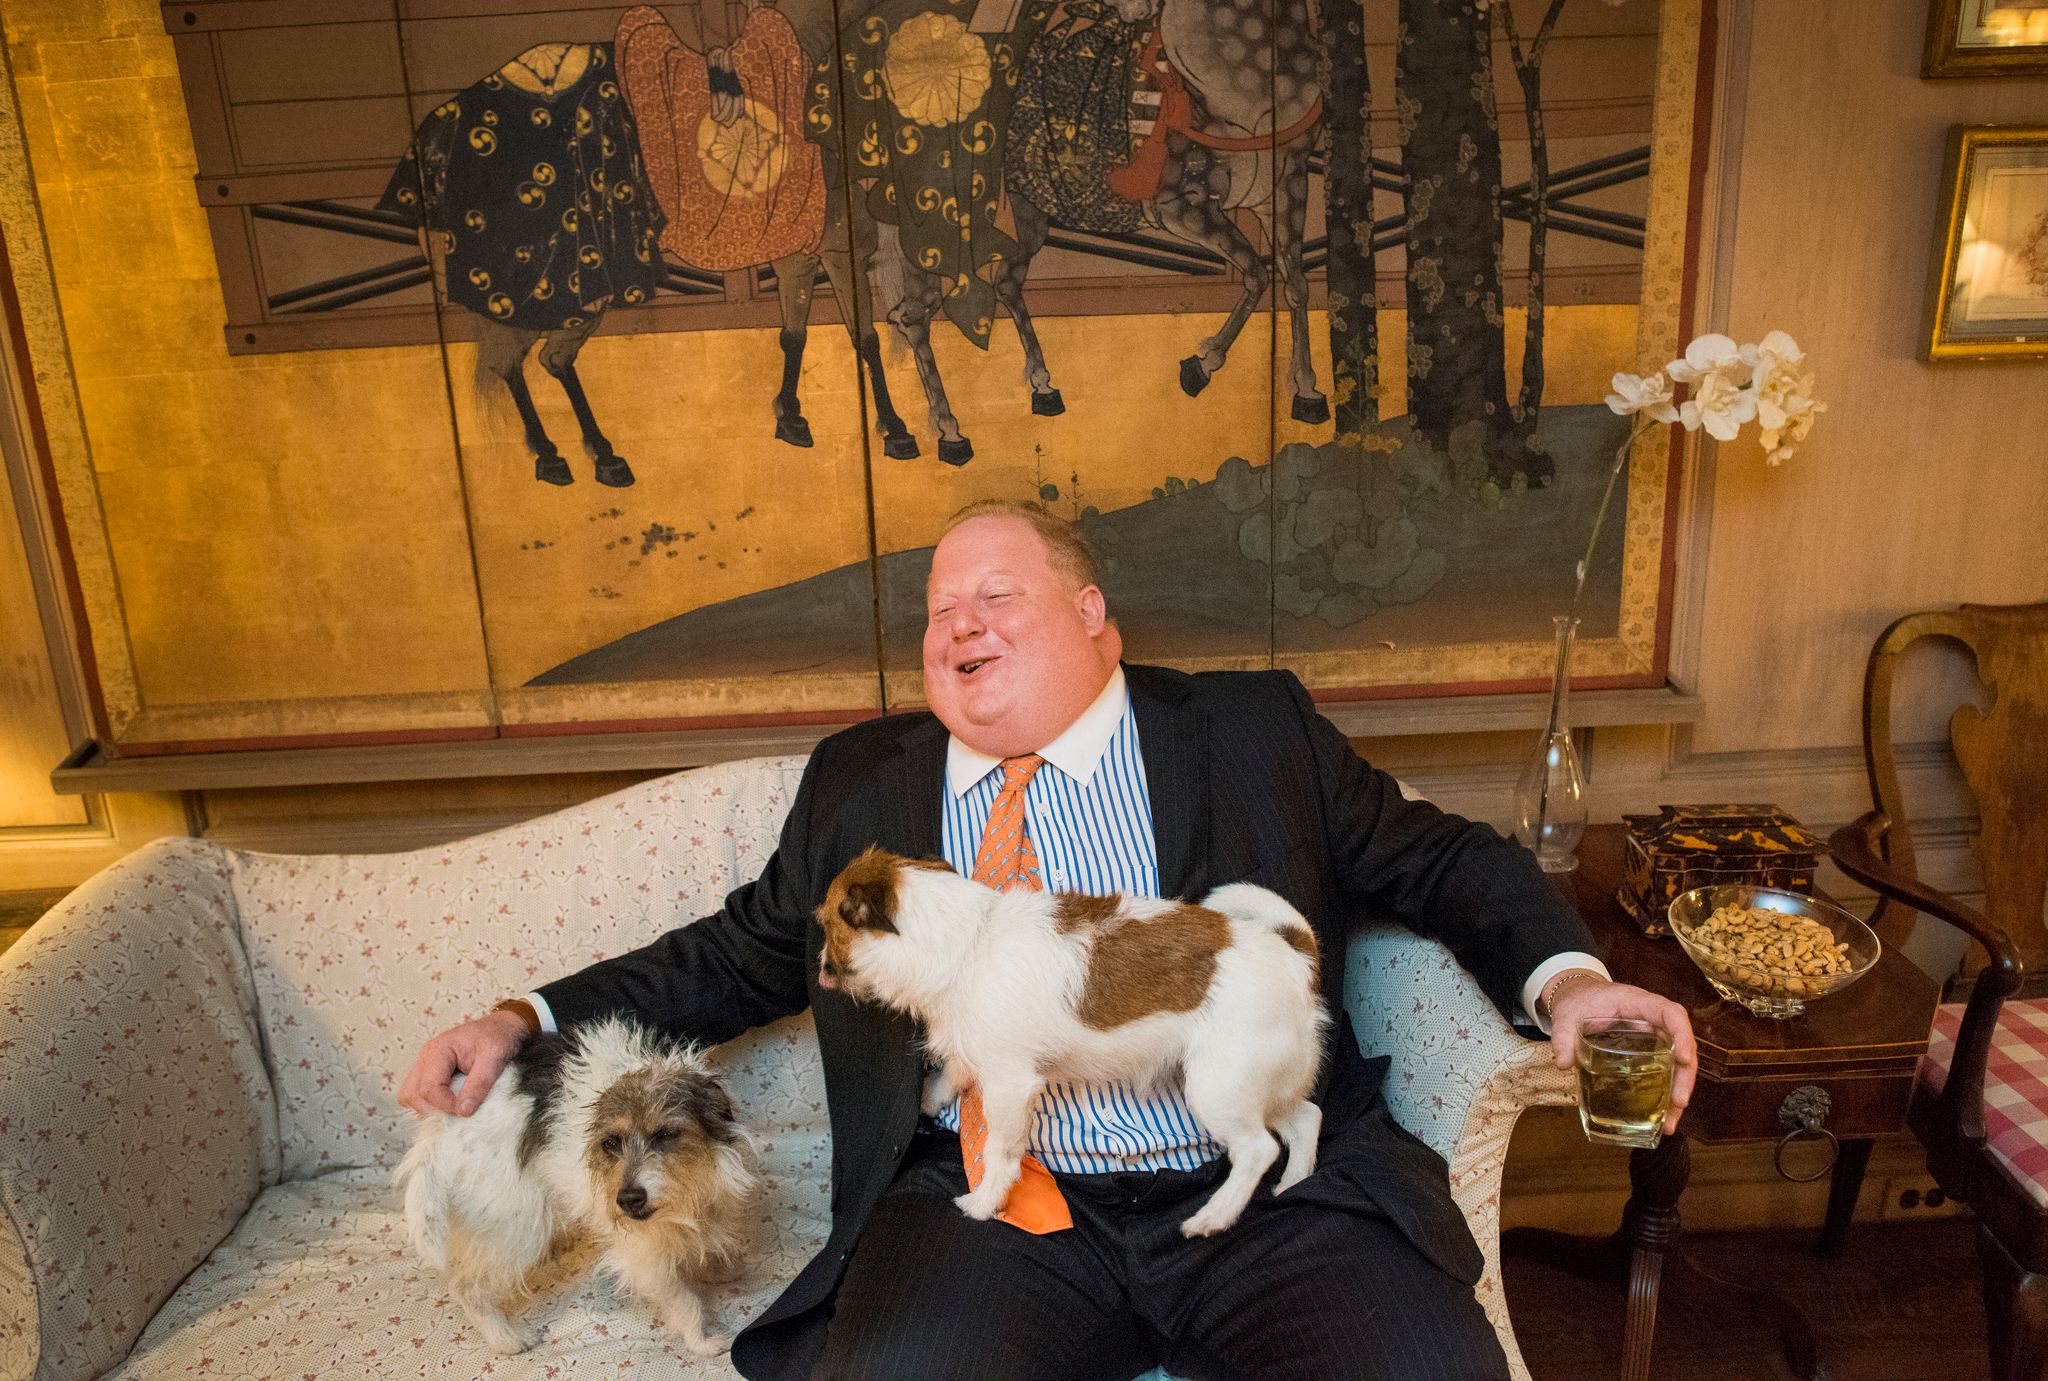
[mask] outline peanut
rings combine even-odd
[[[1809,918],[1764,909],[1724,905],[1696,927],[1688,938],[1706,952],[1716,976],[1727,982],[1754,989],[1783,991],[1798,996],[1814,995],[1830,986],[1828,980],[1851,971],[1846,943],[1838,942],[1825,926]]]

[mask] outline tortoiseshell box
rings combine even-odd
[[[1715,805],[1662,806],[1656,815],[1625,816],[1624,876],[1617,900],[1648,936],[1669,935],[1668,906],[1675,897],[1695,887],[1746,884],[1811,894],[1823,841],[1774,805],[1721,804]]]

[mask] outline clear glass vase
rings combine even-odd
[[[1568,696],[1571,656],[1578,620],[1575,616],[1555,617],[1556,657],[1548,718],[1543,740],[1521,776],[1516,789],[1516,837],[1537,856],[1540,866],[1547,872],[1564,873],[1577,867],[1576,851],[1588,819],[1583,776],[1570,722]]]

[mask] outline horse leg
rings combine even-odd
[[[1303,264],[1303,237],[1307,197],[1307,145],[1303,141],[1287,151],[1275,194],[1274,223],[1277,228],[1283,287],[1290,313],[1291,335],[1290,379],[1293,393],[1291,414],[1295,421],[1321,425],[1331,420],[1327,398],[1317,388],[1310,347],[1308,289]]]
[[[1222,255],[1245,279],[1244,292],[1221,330],[1198,346],[1198,352],[1180,362],[1180,384],[1187,396],[1197,396],[1224,363],[1229,349],[1269,284],[1271,272],[1257,247],[1244,235],[1224,210],[1229,174],[1227,166],[1207,150],[1193,145],[1180,155],[1177,167],[1168,167],[1168,181],[1153,204],[1161,226],[1181,238]]]
[[[576,415],[585,445],[594,462],[595,479],[601,484],[613,487],[626,487],[634,483],[634,475],[626,460],[616,454],[598,426],[574,368],[574,362],[583,344],[596,329],[598,317],[594,316],[584,324],[548,332],[538,352],[542,366],[561,386]]]
[[[814,444],[807,420],[803,417],[798,389],[818,259],[815,254],[801,253],[774,260],[781,320],[779,339],[783,354],[783,372],[780,388],[773,401],[776,439],[793,446],[807,448]]]
[[[573,484],[573,474],[544,430],[522,372],[526,356],[542,333],[508,325],[479,316],[475,381],[481,397],[489,380],[496,379],[508,392],[520,416],[526,446],[534,458],[536,480],[558,486]]]
[[[1066,410],[1060,391],[1051,386],[1050,376],[1023,293],[1031,261],[1049,236],[1049,218],[1043,210],[1021,196],[1013,195],[1011,204],[1015,218],[1019,252],[1014,259],[1003,264],[994,282],[995,291],[1013,320],[1026,356],[1026,380],[1030,389],[1032,413],[1042,416],[1058,416]]]
[[[963,465],[973,456],[972,445],[962,434],[950,407],[931,344],[929,325],[942,303],[942,290],[938,279],[904,258],[903,265],[905,293],[902,301],[889,311],[889,317],[912,350],[927,399],[931,419],[938,434],[938,457],[948,465]]]
[[[886,456],[893,459],[916,459],[921,450],[893,405],[882,362],[878,336],[873,323],[873,299],[868,288],[866,266],[871,262],[876,240],[874,222],[864,214],[858,214],[849,222],[843,199],[835,182],[828,181],[824,239],[820,255],[849,333],[867,375]],[[858,256],[854,253],[851,241],[856,234],[862,243]]]

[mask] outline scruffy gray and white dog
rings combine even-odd
[[[514,1322],[506,1310],[527,1300],[531,1275],[553,1254],[588,1236],[600,1251],[595,1266],[650,1303],[686,1347],[702,1356],[725,1352],[731,1339],[712,1331],[702,1290],[741,1273],[751,1249],[752,1207],[761,1189],[755,1142],[735,1118],[731,1100],[695,1048],[669,1043],[622,1019],[607,1019],[564,1034],[529,1037],[471,1117],[427,1113],[395,1177],[404,1190],[406,1225],[419,1256],[448,1277],[453,1294],[493,1349],[510,1355],[537,1341],[537,1327]]]

